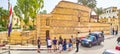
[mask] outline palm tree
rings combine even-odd
[[[33,21],[33,26],[34,28],[34,23],[36,16],[39,12],[41,9],[42,7],[43,9],[44,0],[17,0],[17,4],[14,8],[14,9],[16,16],[18,16],[20,19],[21,21],[22,19],[25,24],[25,26],[29,26],[29,22],[31,18],[33,20],[32,23]]]
[[[20,19],[20,22],[23,20],[21,12],[19,10],[18,6],[15,6],[14,9],[15,15],[19,17],[18,18]],[[21,22],[20,24],[20,29],[21,27]]]
[[[104,13],[102,8],[95,8],[95,13],[96,13],[98,17],[97,22],[99,20],[99,16]]]

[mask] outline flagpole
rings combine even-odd
[[[10,0],[8,0],[8,11],[11,11],[9,10],[10,8]],[[8,34],[7,38],[8,36],[8,44],[10,44],[10,36]],[[9,31],[9,22],[8,24],[8,31]],[[10,13],[7,15],[10,17],[9,15]],[[9,21],[10,21],[10,20],[9,19]],[[8,33],[9,33],[9,32],[8,32]]]
[[[8,45],[9,45],[8,47],[8,54],[12,54],[10,53],[10,35],[8,35]],[[8,0],[8,9],[10,11],[10,0]],[[8,24],[8,30],[9,30],[9,24]],[[9,15],[8,15],[10,17]],[[8,33],[10,33],[8,32]],[[10,14],[10,13],[9,13]]]

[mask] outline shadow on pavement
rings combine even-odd
[[[104,45],[100,44],[102,45],[97,45],[90,47],[92,48],[81,46],[80,45],[80,49],[87,51],[86,50],[88,51],[93,50],[98,50],[104,47]]]

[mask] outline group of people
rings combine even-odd
[[[112,35],[117,35],[118,33],[118,27],[115,31],[114,27],[112,30]]]
[[[52,48],[53,48],[53,51],[55,52],[55,51],[59,50],[59,52],[61,54],[62,51],[66,51],[66,50],[71,51],[73,49],[73,46],[75,44],[76,45],[76,52],[78,52],[79,51],[79,43],[80,43],[78,37],[75,38],[72,35],[71,38],[67,41],[67,39],[64,39],[60,36],[59,39],[56,39],[56,37],[54,37],[54,39],[52,40],[50,39],[50,37],[47,37],[46,42],[47,44],[48,53],[51,53],[52,52]],[[40,46],[41,46],[40,37],[38,37],[37,44],[38,44],[38,50],[37,51],[38,51],[38,53],[40,53]],[[75,43],[76,43],[76,44]],[[53,47],[52,47],[53,46]],[[68,47],[67,47],[68,46]]]

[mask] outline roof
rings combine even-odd
[[[103,32],[90,32],[93,33],[98,34]]]
[[[88,7],[77,3],[66,1],[61,1],[57,4],[59,5],[55,5],[57,6],[53,9],[52,13],[57,7],[59,7],[71,9],[75,9],[85,11],[90,12],[92,10]]]

